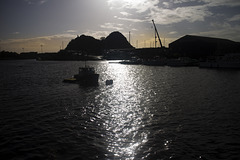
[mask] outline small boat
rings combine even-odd
[[[75,75],[71,78],[67,79],[64,79],[63,82],[68,83],[77,83],[81,85],[87,85],[85,86],[94,85],[98,85],[99,74],[95,73],[95,69],[92,67],[84,66],[86,67],[79,67],[79,73]]]
[[[171,67],[179,67],[194,66],[198,66],[198,61],[194,59],[192,59],[188,57],[181,57],[177,59],[170,59],[167,61],[167,65]]]
[[[113,84],[113,80],[106,80],[106,85],[112,85]]]
[[[142,64],[142,61],[140,60],[126,60],[119,62],[120,64],[133,65],[138,65]]]
[[[227,54],[222,57],[215,57],[215,59],[211,60],[211,59],[205,62],[201,62],[199,65],[200,68],[212,68],[233,69],[240,69],[240,53],[233,53],[231,54]]]

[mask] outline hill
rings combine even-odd
[[[100,40],[94,38],[94,37],[83,35],[74,39],[70,41],[65,50],[66,51],[78,52],[85,53],[85,52],[91,55],[98,55],[102,54],[103,50],[110,49],[122,49],[133,48],[133,47],[121,33],[117,31],[113,32],[104,39]]]
[[[126,37],[123,36],[120,32],[116,31],[114,32],[112,32],[109,36],[108,35],[104,41],[104,49],[129,49],[134,47],[127,41]]]
[[[101,41],[94,38],[90,36],[81,35],[81,36],[74,39],[70,41],[65,50],[69,51],[80,52],[87,52],[89,54],[99,54],[100,50],[101,52],[102,47],[102,43]]]

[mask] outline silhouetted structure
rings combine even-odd
[[[2,51],[0,53],[0,59],[2,60],[15,59],[19,59],[19,54],[15,53],[17,52]]]
[[[36,59],[37,57],[37,52],[22,52],[24,53],[20,53],[20,58],[23,59]]]
[[[157,45],[156,46],[157,42],[156,38],[158,37],[159,42],[161,47],[163,47],[162,44],[160,37],[155,24],[154,21],[153,19],[152,21],[154,26],[155,32],[155,49]]]
[[[24,52],[19,54],[15,52],[3,51],[1,51],[0,54],[0,60],[7,60],[22,59],[36,59],[37,55],[37,52]]]
[[[215,38],[196,36],[191,35],[187,35],[169,44],[170,51],[172,55],[174,55],[178,57],[182,57],[199,58],[205,58],[209,56],[217,56],[224,55],[228,53],[235,53],[240,52],[240,43],[225,39]]]

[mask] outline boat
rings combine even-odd
[[[157,59],[145,60],[143,63],[143,65],[152,66],[165,66],[167,61],[166,58],[155,58]]]
[[[64,79],[63,82],[68,83],[78,83],[78,84],[87,86],[92,85],[98,85],[99,74],[96,73],[94,67],[90,67],[85,65],[85,67],[79,67],[79,71],[77,75],[76,73],[72,78]]]
[[[204,62],[201,62],[199,65],[200,68],[215,68],[232,69],[240,69],[240,55],[239,53],[235,53],[233,54],[228,54],[222,57],[218,57],[212,60],[211,59]]]
[[[129,60],[124,60],[119,62],[120,64],[133,65],[138,65],[142,64],[142,60],[141,59],[133,58]]]
[[[192,59],[188,57],[180,57],[177,59],[170,59],[167,61],[167,65],[173,67],[177,67],[192,66],[198,66],[198,61],[194,59]]]

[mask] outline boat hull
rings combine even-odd
[[[76,83],[80,85],[87,86],[91,86],[98,85],[99,74],[90,74],[92,75],[87,75],[83,76],[75,75],[74,78],[64,79],[63,82],[68,83]]]

